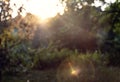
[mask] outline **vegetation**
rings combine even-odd
[[[58,76],[54,78],[61,82],[73,82],[74,79],[77,82],[80,80],[83,82],[120,82],[119,76],[120,78],[120,73],[114,73],[114,67],[108,67],[111,66],[120,66],[120,24],[120,2],[117,0],[113,3],[109,3],[105,2],[105,0],[100,0],[100,2],[104,4],[98,7],[94,6],[94,0],[61,0],[61,3],[66,3],[65,11],[63,15],[58,14],[58,15],[52,18],[48,19],[48,21],[45,26],[40,22],[38,22],[38,18],[30,13],[29,13],[24,17],[21,16],[22,9],[19,8],[18,13],[18,17],[12,18],[10,11],[12,10],[9,5],[10,0],[4,0],[0,2],[0,10],[1,8],[0,15],[0,81],[2,74],[11,74],[15,75],[21,73],[26,73],[33,70],[42,70],[55,69],[55,75]],[[69,73],[71,65],[76,66],[82,70],[81,75],[78,75],[78,78],[74,77],[71,78]],[[104,11],[101,9],[103,5],[107,5],[105,4],[109,4]],[[116,70],[120,71],[119,68]]]

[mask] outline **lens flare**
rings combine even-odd
[[[57,81],[60,82],[81,82],[79,81],[86,82],[93,82],[93,81],[95,77],[96,72],[95,74],[95,68],[91,60],[89,60],[83,59],[83,56],[82,55],[74,56],[76,55],[72,56],[66,59],[62,62],[58,68],[56,78],[57,76]]]
[[[72,75],[77,76],[79,74],[79,70],[77,69],[72,69],[71,72]]]
[[[73,67],[71,63],[69,61],[69,65],[71,70],[71,75],[76,76],[78,76],[79,72],[80,74],[80,69]]]

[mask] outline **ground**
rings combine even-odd
[[[58,73],[57,71],[59,70],[53,69],[48,69],[46,70],[40,70],[42,71],[38,70],[39,71],[35,70],[29,71],[29,73],[18,75],[13,76],[9,75],[4,75],[3,80],[3,82],[59,82],[63,81],[61,82],[70,82],[68,81],[73,82],[82,82],[80,80],[75,80],[75,79],[79,79],[79,77],[77,77],[73,79],[71,78],[69,78],[69,80],[60,79],[62,80],[60,81],[59,81],[58,80],[59,77],[57,77],[61,75],[56,73]],[[94,81],[92,81],[93,82],[120,82],[120,68],[114,68],[110,67],[108,68],[104,68],[96,69],[96,73],[95,76]],[[88,81],[89,80],[85,80],[81,79],[82,81],[83,82],[88,82]],[[88,79],[87,77],[84,79]],[[90,80],[89,82],[92,82]]]

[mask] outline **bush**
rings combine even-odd
[[[48,68],[53,67],[57,67],[60,63],[62,61],[69,56],[70,56],[71,52],[72,53],[74,52],[67,49],[61,49],[61,50],[49,48],[44,48],[42,49],[38,49],[35,55],[34,60],[34,67],[32,68],[46,69],[44,68],[50,67]]]
[[[14,29],[10,27],[8,28],[3,30],[3,33],[0,34],[0,54],[1,52],[0,56],[0,60],[2,61],[0,64],[1,65],[0,67],[2,71],[3,72],[7,72],[12,73],[21,72],[19,73],[24,72],[25,72],[29,69],[31,68],[32,60],[32,55],[31,57],[32,51],[28,48],[32,45],[28,44],[31,42],[29,40],[23,39],[19,36],[15,34],[10,30],[14,30]]]
[[[79,55],[74,55],[74,54],[72,55],[62,62],[58,69],[57,74],[57,76],[58,82],[81,82],[79,81],[84,82],[94,82],[96,77],[97,72],[97,68],[98,69],[102,67],[107,63],[104,63],[108,61],[107,60],[106,58],[108,57],[104,58],[103,57],[100,53],[96,52],[92,53],[85,53],[87,54],[83,53],[79,53]]]
[[[31,68],[32,64],[32,58],[31,54],[32,52],[27,48],[28,46],[24,44],[19,44],[13,47],[9,50],[8,59],[9,57],[9,62],[6,62],[9,64],[5,67],[4,72],[12,74],[21,73],[26,72]]]
[[[88,53],[90,52],[86,53],[81,53],[76,50],[71,50],[64,48],[60,50],[59,50],[55,48],[50,47],[46,48],[43,48],[37,49],[34,57],[33,60],[34,63],[33,68],[42,69],[53,67],[54,69],[54,67],[58,67],[61,63],[62,62],[67,59],[68,61],[68,59],[71,60],[81,62],[83,63],[87,61],[92,63],[94,66],[99,66],[100,64],[100,66],[104,65],[108,63],[107,56],[108,55],[104,55],[102,54],[101,56],[101,54],[97,52],[93,53]]]

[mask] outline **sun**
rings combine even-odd
[[[64,9],[60,3],[59,0],[35,0],[37,1],[33,0],[29,0],[27,4],[26,3],[27,8],[27,12],[33,13],[34,14],[42,18],[43,19],[50,18],[48,17],[53,17],[58,13],[63,14],[64,10]]]
[[[42,20],[56,16],[58,13],[63,14],[64,12],[64,7],[60,2],[60,0],[10,0],[12,1],[18,6],[21,4],[22,5],[23,3],[25,10],[26,13],[30,13],[35,15],[41,18]],[[15,7],[13,10],[17,11],[16,10]],[[15,16],[15,13],[14,14]]]

